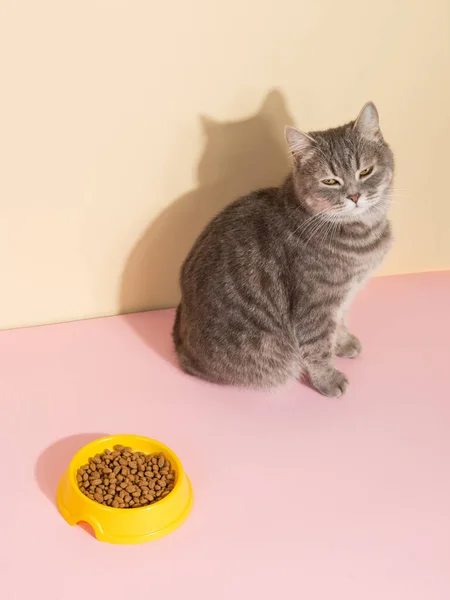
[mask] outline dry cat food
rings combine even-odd
[[[168,495],[175,486],[175,473],[169,460],[161,453],[148,455],[141,452],[133,452],[131,448],[117,445],[111,450],[107,449],[102,453],[90,458],[88,464],[83,466],[78,470],[76,478],[80,489],[87,497],[104,505],[116,508],[136,508],[145,506],[155,503]]]

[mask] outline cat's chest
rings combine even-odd
[[[349,243],[347,240],[339,245],[333,251],[335,262],[340,262],[347,267],[349,273],[354,272],[355,279],[364,278],[366,273],[371,272],[379,267],[392,245],[392,237],[389,223],[387,221],[383,229],[372,232],[364,238]],[[332,256],[330,260],[334,260]]]
[[[359,288],[381,265],[389,247],[380,247],[374,252],[359,255],[357,254],[346,261],[346,269],[344,266],[343,271],[345,272],[347,267],[348,281],[348,285],[346,286],[349,290],[353,290],[354,287]]]
[[[356,253],[352,258],[347,260],[347,265],[349,277],[345,290],[345,295],[344,304],[349,304],[359,290],[380,266],[392,245],[392,238],[389,230],[385,238],[380,240],[369,252]]]
[[[392,243],[389,224],[387,223],[384,229],[379,230],[357,240],[351,239],[338,239],[333,243],[317,245],[313,247],[309,245],[296,248],[291,257],[292,274],[295,281],[299,281],[304,285],[311,283],[316,286],[327,288],[334,288],[333,291],[344,297],[352,294],[355,288],[359,288],[376,269],[380,266]]]

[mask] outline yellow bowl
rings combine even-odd
[[[171,532],[180,526],[188,516],[192,507],[193,499],[191,484],[177,456],[166,446],[154,440],[145,437],[130,435],[117,435],[96,440],[80,449],[71,462],[60,482],[57,493],[57,503],[60,513],[71,526],[83,521],[91,525],[98,540],[118,544],[135,544],[157,539]],[[88,459],[107,449],[111,449],[117,444],[130,447],[134,450],[149,454],[162,452],[170,461],[175,472],[175,485],[173,490],[163,499],[149,506],[139,508],[123,509],[105,506],[86,497],[79,489],[76,478],[78,469],[88,463]]]

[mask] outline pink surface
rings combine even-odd
[[[0,541],[0,590],[4,600],[38,597],[46,600],[148,598],[159,592],[164,599],[193,598],[197,600],[299,598],[307,600],[437,600],[450,598],[450,400],[449,395],[450,273],[378,279],[363,292],[353,309],[353,328],[365,344],[365,355],[354,361],[339,361],[351,379],[350,393],[340,400],[328,400],[295,382],[277,393],[254,393],[210,386],[181,374],[174,363],[169,335],[173,312],[161,312],[0,333],[0,373],[2,394],[1,439],[14,453],[0,455],[3,520]],[[105,433],[135,432],[159,439],[177,451],[194,485],[195,508],[184,526],[166,538],[143,546],[112,546],[99,543],[80,527],[70,528],[55,510],[55,486],[77,447]]]

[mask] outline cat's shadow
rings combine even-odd
[[[170,336],[172,316],[162,320],[159,325],[138,315],[126,314],[177,305],[180,296],[178,282],[180,267],[198,235],[209,221],[231,201],[258,188],[279,185],[289,170],[289,161],[284,140],[284,127],[293,123],[280,90],[272,90],[266,97],[258,112],[245,120],[223,123],[200,117],[205,137],[205,148],[198,167],[198,187],[177,199],[157,217],[150,224],[129,255],[122,277],[120,292],[120,312],[127,323],[146,344],[170,362],[174,360]]]

